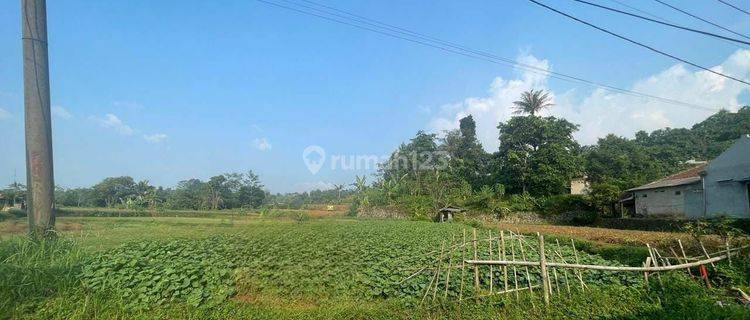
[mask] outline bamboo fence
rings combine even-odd
[[[715,268],[715,262],[726,260],[731,264],[731,257],[750,246],[732,248],[727,240],[724,250],[711,254],[699,243],[703,254],[698,257],[688,257],[680,239],[676,243],[680,253],[673,248],[668,249],[672,256],[663,256],[657,248],[647,244],[648,254],[642,266],[621,266],[586,264],[581,263],[573,239],[571,245],[574,262],[567,262],[559,241],[555,240],[554,246],[545,242],[544,236],[536,233],[537,243],[533,244],[521,233],[508,230],[502,230],[494,236],[490,230],[486,239],[478,239],[476,228],[471,230],[471,239],[467,239],[467,233],[464,229],[460,244],[454,235],[449,243],[443,242],[438,250],[425,254],[438,256],[431,266],[422,267],[398,283],[404,282],[424,272],[433,272],[422,296],[422,303],[428,300],[434,302],[441,290],[443,300],[448,300],[451,283],[451,274],[459,283],[456,297],[459,304],[466,300],[475,300],[490,296],[514,293],[517,300],[521,291],[533,292],[540,289],[544,304],[549,305],[552,297],[565,293],[570,294],[572,290],[587,290],[588,286],[583,275],[586,270],[610,272],[633,272],[642,274],[647,288],[650,279],[654,274],[661,284],[660,273],[684,269],[690,276],[695,277],[691,268],[704,269],[708,264]],[[472,295],[468,297],[464,283],[468,270],[471,275],[473,290]],[[480,244],[487,243],[487,259],[480,259]],[[697,272],[705,281],[710,286],[705,272]],[[454,261],[454,252],[460,256],[461,261]],[[536,256],[539,260],[528,260],[529,256]],[[483,277],[483,272],[489,272],[488,277]]]

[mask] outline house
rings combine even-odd
[[[631,194],[634,201],[635,214],[645,216],[665,216],[691,218],[713,217],[719,215],[724,215],[736,218],[750,218],[750,136],[745,135],[741,137],[726,151],[708,163],[697,164],[688,169],[639,187],[627,190]]]

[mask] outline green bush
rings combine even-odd
[[[578,212],[583,211],[590,212],[594,212],[595,208],[589,203],[583,195],[576,195],[565,194],[561,195],[557,195],[548,197],[542,200],[540,204],[542,214],[558,214],[570,212]]]
[[[356,217],[358,214],[359,204],[359,200],[355,199],[354,200],[349,207],[347,212],[347,216],[352,217]]]
[[[527,193],[522,194],[515,194],[511,195],[508,199],[508,206],[511,211],[526,211],[524,212],[536,211],[540,208],[539,201],[532,196]]]
[[[418,220],[423,219],[430,219],[436,214],[435,209],[435,202],[433,198],[429,196],[423,195],[402,195],[398,201],[403,208],[407,210],[407,212],[411,213],[413,218]]]
[[[16,208],[12,208],[7,211],[7,213],[10,215],[16,218],[22,218],[27,217],[27,215],[26,211],[21,209]]]
[[[590,211],[578,211],[573,214],[573,216],[570,221],[570,224],[575,225],[581,226],[586,225],[591,225],[597,222],[599,217],[596,212]]]

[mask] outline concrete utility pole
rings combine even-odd
[[[54,188],[50,106],[48,56],[46,13],[46,0],[21,0],[22,12],[22,33],[23,55],[25,122],[26,163],[27,173],[27,209],[29,221],[29,230],[32,235],[41,236],[47,235],[54,227],[55,219],[53,196]]]

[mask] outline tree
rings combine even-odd
[[[543,90],[536,90],[532,89],[529,91],[523,92],[520,100],[513,102],[516,109],[515,114],[528,114],[532,116],[536,115],[537,113],[546,108],[550,107],[554,105],[551,101],[551,96],[550,98],[549,93]]]
[[[167,199],[167,206],[173,209],[188,209],[199,210],[207,207],[204,194],[205,187],[205,183],[198,179],[190,179],[188,180],[180,181],[174,191]]]
[[[585,170],[587,178],[592,186],[601,183],[614,185],[620,190],[626,190],[646,183],[664,176],[668,173],[664,168],[655,158],[648,149],[634,140],[630,140],[610,134],[598,140],[597,144],[588,150],[585,156]]]
[[[107,178],[92,187],[92,201],[94,205],[101,206],[112,207],[119,203],[124,204],[128,198],[137,194],[136,189],[136,184],[132,177],[126,176],[120,177],[111,177]]]
[[[380,165],[380,173],[383,180],[399,179],[404,176],[406,181],[415,181],[416,188],[412,189],[412,194],[418,194],[424,186],[422,183],[424,172],[436,170],[447,167],[448,159],[444,151],[440,150],[436,142],[437,134],[429,134],[420,130],[415,137],[411,139],[409,143],[400,145],[398,149],[392,153],[388,161]]]
[[[476,137],[476,124],[471,115],[470,115],[459,120],[459,129],[447,133],[440,148],[446,152],[449,158],[450,168],[455,171],[455,176],[469,183],[473,190],[479,190],[484,184],[488,183],[487,167],[489,159],[489,155],[484,150]]]
[[[259,176],[252,171],[249,171],[242,175],[241,184],[237,192],[237,198],[240,206],[256,208],[262,206],[267,194],[264,190],[263,184],[261,182]]]
[[[496,161],[500,162],[499,177],[505,186],[512,192],[529,193],[533,195],[550,195],[564,193],[571,179],[579,174],[582,170],[580,158],[580,147],[572,136],[579,126],[565,120],[552,117],[543,118],[535,116],[518,116],[512,118],[507,122],[498,124],[500,136],[500,147]]]

